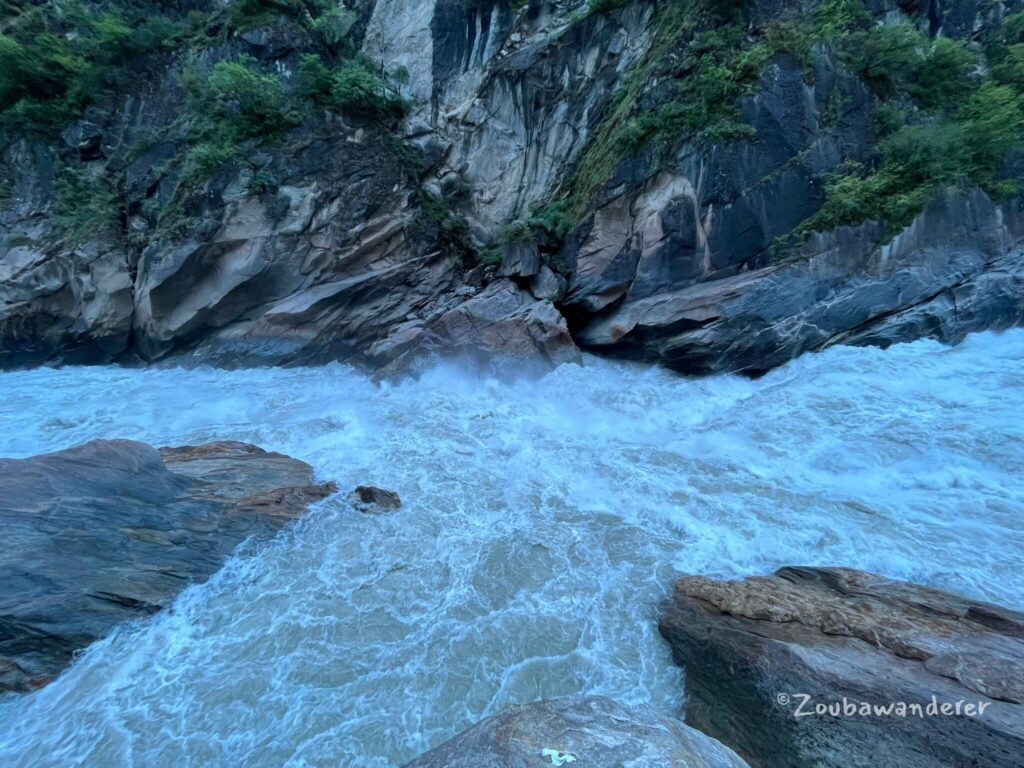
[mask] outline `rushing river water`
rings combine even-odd
[[[802,359],[757,381],[728,377],[690,380],[656,369],[588,359],[585,366],[564,366],[542,379],[503,384],[440,368],[416,382],[380,387],[344,367],[239,371],[76,368],[0,374],[0,455],[25,456],[101,437],[131,437],[164,446],[217,439],[242,439],[304,459],[343,488],[369,482],[399,491],[406,506],[387,516],[360,515],[336,496],[266,545],[244,547],[211,581],[185,591],[172,609],[94,645],[59,680],[34,694],[0,700],[0,766],[392,766],[510,704],[582,691],[679,711],[682,681],[656,631],[657,607],[676,573],[751,574],[792,563],[856,566],[1024,608],[1024,331],[972,337],[955,350],[924,342],[881,350],[838,348]]]

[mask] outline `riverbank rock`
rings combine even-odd
[[[551,765],[578,768],[611,768],[616,765],[637,768],[748,768],[739,757],[715,740],[649,708],[627,709],[604,697],[577,697],[540,702],[512,708],[478,723],[456,737],[407,764],[404,768],[477,768],[481,766],[500,766],[504,768],[540,768]]]
[[[0,566],[0,691],[24,692],[43,685],[70,663],[73,653],[107,634],[117,624],[161,610],[186,586],[211,576],[245,538],[273,533],[306,510],[307,506],[335,491],[334,484],[315,485],[310,465],[245,443],[225,442],[158,450],[146,444],[125,440],[97,440],[71,449],[25,459],[0,459],[0,518],[5,536]]]
[[[949,343],[959,343],[968,333],[1014,327],[1024,322],[1024,220],[1007,207],[997,205],[978,189],[966,194],[950,190],[938,197],[912,224],[884,245],[884,230],[876,221],[815,236],[787,259],[760,268],[641,296],[636,293],[577,332],[577,339],[584,347],[636,359],[655,360],[686,374],[762,373],[805,353],[838,344],[887,346],[926,337]]]
[[[686,721],[737,750],[754,766],[777,768],[853,768],[872,766],[1011,768],[1024,765],[1024,613],[855,570],[787,567],[770,576],[723,582],[695,576],[679,580],[662,613],[659,630],[671,646],[675,661],[686,669]]]

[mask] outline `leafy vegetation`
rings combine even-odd
[[[304,54],[301,59],[299,67],[299,86],[301,94],[314,102],[342,112],[380,118],[401,117],[405,110],[405,105],[396,87],[389,86],[387,77],[373,68],[369,62],[362,58],[352,59],[333,69],[325,64],[318,54]]]
[[[1018,191],[1016,182],[1000,176],[1005,157],[1024,148],[1024,13],[1012,14],[982,47],[946,38],[929,39],[912,20],[878,25],[859,0],[823,0],[812,14],[789,14],[752,29],[739,3],[719,0],[666,0],[657,3],[652,47],[628,75],[582,153],[574,174],[555,202],[578,223],[593,206],[595,196],[625,157],[675,146],[681,138],[718,142],[749,138],[753,130],[740,119],[738,107],[743,97],[756,92],[761,71],[771,58],[783,52],[804,62],[811,78],[811,50],[819,44],[870,86],[877,98],[878,156],[868,163],[844,163],[828,182],[825,203],[819,212],[800,227],[799,232],[882,217],[899,227],[914,217],[943,185],[978,185],[996,197]],[[627,4],[619,0],[590,0],[587,15],[607,13]],[[532,217],[515,226],[533,227]],[[841,105],[831,102],[828,109],[838,112]]]
[[[162,173],[178,180],[176,198],[156,206],[151,201],[131,203],[150,221],[183,217],[181,199],[225,162],[249,164],[254,153],[281,143],[298,124],[321,125],[327,112],[374,124],[386,133],[406,109],[400,91],[409,74],[387,73],[357,55],[350,33],[358,16],[336,0],[203,0],[183,4],[173,0],[44,0],[37,4],[3,1],[0,40],[0,141],[31,135],[59,146],[57,135],[94,105],[104,114],[121,107],[124,94],[137,91],[140,81],[177,76],[187,96],[174,119],[149,131],[135,130],[99,173],[95,168],[86,173],[73,153],[53,153],[60,185],[55,206],[59,227],[69,238],[73,232],[89,232],[75,223],[87,219],[117,220],[89,207],[95,204],[106,208],[118,186],[122,168],[149,145],[169,140],[179,151],[162,165]],[[294,74],[272,62],[262,62],[240,53],[239,34],[266,26],[296,44],[301,56]],[[174,229],[173,220],[159,226]]]
[[[55,223],[61,234],[71,243],[82,242],[99,234],[109,234],[119,228],[120,199],[109,180],[101,176],[92,175],[81,169],[65,168],[56,181]]]
[[[129,3],[97,10],[78,0],[63,0],[59,5],[49,3],[34,5],[22,10],[5,24],[0,39],[0,128],[24,130],[46,130],[58,127],[80,114],[83,108],[123,85],[154,54],[174,46],[184,26],[167,15],[155,14]]]
[[[251,57],[242,56],[235,60],[219,62],[204,76],[189,68],[181,80],[189,92],[188,119],[190,144],[185,163],[187,178],[200,178],[238,154],[249,140],[273,141],[299,122],[299,116],[292,108],[280,78],[260,71]]]
[[[1023,26],[1020,13],[1006,18],[998,35],[988,46],[989,74],[984,74],[984,58],[966,43],[942,38],[931,41],[908,22],[865,29],[850,37],[843,53],[848,63],[872,85],[883,104],[877,120],[880,137],[877,161],[871,165],[846,165],[829,181],[823,207],[800,227],[801,232],[882,217],[894,227],[906,225],[933,197],[939,187],[954,185],[978,186],[997,198],[1018,192],[1018,180],[1003,178],[999,170],[1008,154],[1024,149],[1024,92],[1015,63]]]

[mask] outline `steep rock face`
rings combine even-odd
[[[510,768],[537,768],[554,765],[606,768],[613,766],[630,766],[638,768],[744,768],[745,763],[717,741],[647,708],[629,710],[603,697],[579,697],[541,702],[514,708],[480,722],[453,739],[407,764],[405,768],[469,768],[482,765]]]
[[[226,442],[162,449],[127,440],[95,441],[67,450],[26,459],[0,459],[0,513],[7,539],[0,559],[0,578],[5,586],[0,605],[0,691],[24,692],[43,685],[70,663],[73,653],[107,634],[117,624],[151,614],[168,605],[183,588],[214,573],[243,539],[271,534],[305,511],[308,505],[336,491],[333,484],[314,484],[312,469],[302,462],[243,443]]]
[[[429,335],[431,355],[456,352],[443,346],[450,312],[483,288],[482,267],[472,279],[452,255],[434,247],[436,222],[423,215],[424,199],[437,200],[436,188],[417,189],[416,177],[438,160],[438,142],[417,143],[414,119],[407,150],[374,119],[320,116],[290,132],[281,146],[255,149],[244,162],[226,162],[195,190],[182,192],[181,171],[172,161],[181,154],[182,135],[171,130],[166,141],[153,143],[147,136],[154,126],[172,125],[187,101],[178,83],[183,65],[172,60],[165,72],[146,85],[148,98],[92,113],[66,132],[59,148],[28,140],[7,148],[5,159],[16,167],[16,188],[0,215],[4,235],[0,249],[0,367],[41,363],[175,358],[180,362],[224,365],[311,364],[341,359],[374,368],[403,369],[393,358],[411,361],[410,340]],[[539,301],[533,313],[519,306],[535,300],[523,290],[509,307],[515,317],[469,308],[477,335],[462,333],[456,351],[474,356],[511,355],[513,346],[532,357],[534,346],[504,343],[509,333],[550,338],[565,346],[550,357],[573,358],[577,352],[560,315]],[[95,227],[69,239],[59,222],[57,177],[69,163],[86,176],[115,178],[126,203],[119,233]],[[284,22],[235,35],[230,46],[206,50],[207,64],[251,55],[258,64],[294,80],[305,33]],[[419,94],[415,64],[429,51],[431,35],[441,34],[430,4],[381,3],[364,6],[367,49],[376,41],[417,40],[414,29],[423,20],[429,43],[411,48],[409,96]],[[181,210],[173,229],[155,227],[147,209],[174,204]],[[474,53],[461,69],[479,73],[481,61]],[[535,361],[550,365],[546,348]],[[531,326],[515,329],[518,317]],[[551,328],[536,330],[548,318]]]
[[[586,0],[529,3],[515,13],[507,3],[495,0],[467,3],[461,0],[390,0],[377,4],[363,48],[371,58],[409,69],[414,112],[410,122],[421,141],[436,142],[443,158],[433,172],[441,179],[455,174],[472,184],[472,199],[465,212],[478,233],[488,240],[503,225],[524,215],[553,191],[568,171],[616,89],[648,45],[652,5],[636,2],[613,17],[601,14],[585,15]]]
[[[1010,767],[1024,765],[1024,616],[1018,612],[854,570],[835,568],[783,568],[771,576],[724,582],[698,577],[681,578],[661,613],[660,630],[686,674],[686,721],[739,751],[753,765],[777,768],[853,768],[882,765]]]
[[[31,365],[43,362],[67,350],[69,361],[116,355],[126,349],[131,332],[133,312],[133,291],[128,265],[128,255],[117,241],[109,239],[94,240],[69,249],[48,249],[38,244],[46,237],[49,226],[47,208],[53,195],[54,169],[48,153],[39,146],[22,141],[5,152],[4,160],[14,168],[19,184],[13,203],[0,209],[0,231],[4,236],[0,249],[0,367]]]
[[[490,63],[475,94],[453,106],[440,133],[453,136],[451,153],[446,160],[446,169],[461,173],[473,186],[476,192],[468,215],[479,231],[492,233],[506,223],[529,214],[532,207],[556,189],[578,155],[615,91],[645,48],[652,7],[637,3],[614,19],[600,14],[577,21],[580,3],[540,4],[534,15],[527,9],[513,34]]]
[[[646,156],[620,167],[608,190],[609,199],[597,206],[591,226],[571,253],[576,267],[565,304],[592,315],[617,302],[629,303],[700,282],[725,278],[765,262],[774,240],[792,230],[819,207],[824,193],[817,180],[844,159],[862,159],[870,153],[873,137],[871,96],[860,81],[837,71],[829,56],[819,49],[812,51],[813,84],[808,83],[804,65],[789,56],[779,56],[765,67],[758,93],[743,104],[743,119],[755,132],[751,140],[719,144],[685,143],[666,165]],[[844,112],[828,124],[823,114],[830,99],[844,103]]]
[[[823,48],[812,49],[813,82],[809,83],[804,65],[786,56],[777,57],[763,71],[760,92],[743,103],[743,119],[755,132],[751,140],[722,145],[684,144],[668,164],[653,165],[646,158],[621,166],[602,203],[568,249],[575,268],[563,304],[578,342],[586,348],[631,358],[657,361],[686,373],[761,373],[803,353],[839,343],[887,345],[927,337],[954,343],[971,331],[1008,328],[1024,322],[1024,238],[1017,203],[995,204],[980,190],[942,193],[907,229],[893,235],[879,221],[817,234],[781,257],[773,245],[822,205],[821,178],[842,161],[869,159],[874,148],[874,102],[865,84],[838,68]],[[844,105],[839,116],[827,115],[829,103]]]

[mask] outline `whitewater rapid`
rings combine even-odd
[[[683,683],[656,631],[657,606],[677,573],[746,575],[788,564],[828,564],[862,568],[1023,608],[1024,593],[1024,331],[974,336],[953,350],[927,341],[882,350],[839,348],[803,358],[756,381],[724,376],[691,381],[661,370],[587,358],[584,366],[563,366],[542,379],[502,383],[443,368],[401,385],[377,385],[346,367],[242,371],[73,368],[0,374],[0,456],[27,456],[99,438],[126,437],[166,446],[221,439],[245,440],[301,458],[344,489],[366,482],[398,491],[406,505],[394,514],[367,517],[352,510],[339,494],[267,544],[245,545],[210,582],[189,588],[169,610],[94,645],[57,681],[33,694],[0,700],[0,766],[395,766],[510,704],[586,691],[679,713]]]

